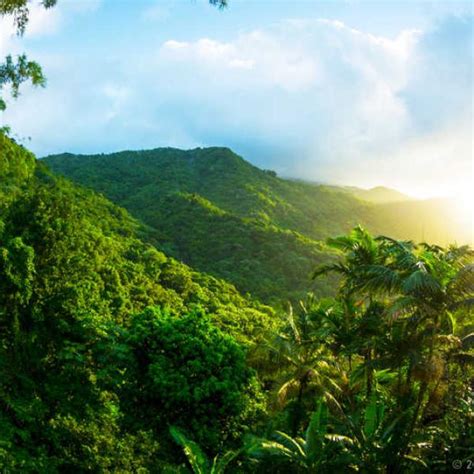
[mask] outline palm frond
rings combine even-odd
[[[312,274],[312,279],[315,279],[321,276],[323,276],[333,272],[339,274],[346,275],[350,273],[348,267],[341,263],[330,263],[332,264],[327,264],[319,266]]]
[[[292,330],[294,339],[299,343],[301,342],[301,335],[298,326],[296,325],[293,310],[291,303],[290,302],[287,316],[288,322]]]
[[[468,295],[472,295],[474,292],[474,264],[468,264],[463,266],[459,269],[454,277],[450,280],[449,287],[451,288],[460,294]]]
[[[354,240],[353,236],[340,236],[333,238],[329,238],[326,240],[326,244],[330,247],[344,252],[347,252],[353,249],[354,244]]]
[[[292,378],[283,384],[279,389],[277,393],[277,397],[278,403],[280,407],[284,406],[287,401],[292,398],[296,395],[300,387],[300,383],[296,379]]]
[[[384,408],[383,404],[379,403],[374,392],[365,410],[364,415],[364,434],[367,438],[371,438],[375,433],[378,427],[381,422],[383,416]]]
[[[405,315],[410,313],[416,309],[419,303],[418,299],[413,296],[408,295],[406,296],[402,296],[394,300],[391,305],[387,308],[386,312],[387,316],[391,317],[392,319],[396,319],[402,315]]]
[[[312,415],[306,433],[306,451],[309,457],[313,459],[319,454],[322,449],[324,438],[327,432],[328,418],[328,411],[327,406],[323,400],[319,398],[316,410]]]
[[[412,455],[404,455],[403,458],[411,462],[422,466],[427,469],[428,469],[428,465],[420,458]]]
[[[415,249],[415,245],[413,241],[407,240],[398,240],[388,236],[382,235],[375,238],[375,240],[383,245],[386,251],[393,254],[394,253],[401,255],[410,256],[413,260],[413,252]]]
[[[290,451],[291,451],[299,457],[304,458],[306,457],[306,454],[304,448],[305,443],[303,439],[299,437],[294,438],[287,434],[281,431],[276,431],[275,436],[280,442],[284,446]]]
[[[206,456],[197,443],[187,438],[183,432],[178,428],[174,426],[170,426],[169,430],[171,435],[177,444],[178,444],[182,447],[185,454],[192,469],[195,474],[207,474],[209,471],[209,462]]]
[[[441,291],[441,286],[439,282],[430,274],[425,271],[421,270],[417,270],[412,273],[404,280],[402,284],[402,288],[405,293],[412,294],[416,293],[421,294],[435,294]]]
[[[446,255],[447,259],[451,262],[457,262],[462,263],[471,261],[474,255],[474,251],[469,245],[457,246],[453,245],[448,248]]]
[[[381,265],[364,265],[359,268],[358,275],[359,281],[355,284],[362,289],[390,293],[398,290],[400,286],[401,282],[399,275],[389,267]]]
[[[338,434],[326,434],[325,437],[326,440],[337,443],[341,443],[349,445],[354,445],[355,441],[351,438],[347,436]]]
[[[288,448],[283,444],[276,441],[269,440],[265,439],[258,439],[253,441],[253,443],[248,446],[246,451],[249,456],[255,458],[263,458],[270,457],[285,458],[289,459],[293,458],[294,454],[292,450]]]
[[[238,457],[242,453],[242,449],[237,451],[227,451],[222,455],[218,455],[214,458],[213,463],[210,474],[223,474],[230,463]]]

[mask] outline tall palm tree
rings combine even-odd
[[[358,344],[357,352],[363,357],[364,361],[366,396],[370,397],[374,382],[374,377],[376,350],[380,345],[379,339],[384,332],[384,305],[375,299],[372,292],[364,291],[365,279],[361,269],[376,267],[384,267],[387,262],[386,256],[378,240],[361,227],[357,226],[351,231],[349,235],[328,239],[326,244],[342,253],[342,259],[338,262],[321,266],[314,271],[313,279],[334,272],[341,276],[341,283],[339,291],[339,298],[352,306],[352,316],[354,328],[353,333],[354,339]]]
[[[269,340],[266,345],[266,371],[272,373],[274,381],[276,400],[278,408],[282,408],[292,401],[291,432],[294,437],[298,431],[306,409],[312,410],[315,396],[320,395],[337,407],[337,394],[342,391],[336,381],[337,369],[334,358],[323,343],[311,311],[314,300],[310,295],[306,304],[300,303],[300,310],[295,314],[291,305],[287,314],[287,324],[277,335]]]
[[[474,299],[474,268],[472,264],[473,252],[467,247],[451,247],[447,249],[427,244],[415,245],[411,242],[399,241],[383,236],[373,239],[362,229],[356,228],[349,236],[333,239],[327,243],[343,251],[342,262],[320,268],[315,272],[315,276],[335,271],[342,275],[341,293],[361,301],[361,307],[365,307],[367,312],[374,303],[380,308],[375,319],[387,336],[376,339],[372,350],[368,348],[366,360],[368,387],[370,382],[371,366],[384,364],[397,369],[399,389],[403,385],[409,389],[408,397],[402,396],[405,408],[411,408],[412,415],[405,439],[405,451],[428,402],[428,394],[435,389],[444,373],[446,364],[443,346],[448,337],[452,341],[456,323],[455,312],[460,308],[472,306]],[[401,383],[403,371],[406,375],[405,384]],[[364,331],[360,331],[360,338],[365,339]],[[376,352],[377,360],[369,360]]]

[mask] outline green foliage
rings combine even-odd
[[[401,238],[427,238],[444,241],[448,235],[459,240],[470,239],[443,210],[438,217],[435,210],[443,208],[434,206],[429,219],[420,227],[427,209],[411,201],[377,205],[359,199],[346,189],[283,179],[253,166],[226,148],[208,148],[185,151],[169,148],[155,150],[81,156],[68,154],[46,157],[45,161],[53,170],[102,193],[147,225],[146,239],[167,253],[197,269],[234,283],[242,292],[249,292],[262,301],[280,307],[290,300],[294,303],[304,298],[311,284],[309,276],[316,265],[334,263],[334,251],[321,243],[321,239],[349,232],[351,228],[360,223],[372,231]],[[336,278],[317,280],[312,290],[318,296],[332,296]],[[403,215],[408,215],[410,206],[417,210],[409,222],[402,220],[397,206],[404,206]]]
[[[30,61],[25,54],[20,54],[15,61],[11,55],[7,55],[3,64],[0,64],[0,93],[5,86],[9,86],[12,97],[17,98],[19,94],[19,90],[22,83],[30,81],[33,86],[44,86],[46,81],[39,64],[34,61]],[[6,15],[12,15],[19,35],[23,35],[25,31],[29,18],[29,13],[28,0],[0,0],[0,18]],[[40,3],[46,8],[52,7],[56,4],[56,0],[44,0]],[[6,103],[0,94],[0,113],[6,108]]]
[[[320,473],[343,472],[347,469],[351,459],[349,451],[346,446],[352,443],[351,439],[341,435],[328,434],[328,410],[326,404],[320,399],[317,404],[316,410],[312,415],[304,435],[293,437],[282,431],[277,431],[271,439],[257,438],[250,438],[247,445],[247,452],[250,458],[256,461],[255,471],[264,473],[271,469],[278,473]]]
[[[235,284],[241,291],[248,292],[266,302],[275,304],[303,298],[310,284],[309,276],[316,263],[329,261],[331,257],[326,248],[317,241],[332,232],[342,232],[355,223],[357,212],[370,214],[370,207],[344,194],[334,192],[323,187],[279,179],[272,174],[255,168],[227,149],[210,148],[185,151],[171,149],[160,149],[147,152],[125,152],[111,155],[85,156],[62,155],[44,159],[52,169],[100,192],[126,208],[148,226],[147,239],[162,249],[197,269],[225,279]],[[319,283],[315,293],[330,295],[332,283]]]
[[[245,299],[230,285],[209,276],[199,274],[137,239],[142,227],[125,212],[99,196],[52,175],[24,149],[0,134],[0,164],[2,205],[0,215],[0,463],[5,470],[14,472],[115,471],[130,472],[140,469],[154,469],[164,457],[157,433],[137,423],[131,428],[122,408],[131,404],[120,397],[125,374],[134,367],[132,358],[122,367],[121,355],[130,353],[131,347],[113,336],[125,332],[132,315],[151,305],[159,305],[175,315],[186,314],[198,305],[204,308],[214,323],[246,345],[255,344],[274,324],[272,310]],[[228,342],[244,366],[245,358],[235,342]],[[238,424],[231,429],[227,436],[237,434]],[[245,371],[234,374],[243,378]]]
[[[203,314],[198,312],[178,317],[171,316],[156,309],[150,309],[132,318],[127,334],[127,344],[133,352],[132,364],[136,367],[130,375],[127,390],[133,402],[132,410],[134,419],[157,431],[165,429],[169,424],[185,427],[195,440],[210,450],[215,452],[226,438],[237,439],[244,426],[251,424],[262,410],[263,401],[258,389],[258,385],[251,370],[247,367],[243,350],[232,338],[213,327]]]
[[[285,205],[274,194],[260,190],[246,202],[247,189],[237,200],[223,193],[229,161],[220,162],[219,153],[206,157],[215,163],[201,172],[217,173],[213,185],[203,183],[201,194],[176,188],[158,199],[165,224],[154,227],[146,226],[100,195],[55,176],[22,147],[0,134],[0,467],[7,472],[139,472],[260,473],[386,472],[390,473],[449,472],[452,461],[472,458],[474,405],[472,391],[474,353],[472,307],[474,289],[473,254],[469,247],[443,247],[373,236],[361,227],[327,241],[330,258],[321,244],[267,220],[271,207],[275,210],[270,220],[291,219],[275,209]],[[289,259],[297,266],[303,249],[317,244],[321,264],[314,273],[318,281],[330,272],[339,276],[325,284],[333,287],[334,298],[319,299],[313,295],[292,306],[281,321],[275,311],[238,292],[231,284],[188,267],[155,248],[165,242],[203,253],[194,257],[204,266],[214,264],[204,248],[205,230],[216,251],[243,259],[246,251],[226,245],[232,232],[254,252],[250,258],[256,278],[249,284],[264,295],[274,291],[295,296],[287,281],[271,287],[258,282]],[[231,169],[253,186],[256,174],[285,187],[288,183],[271,174],[257,171],[231,155]],[[177,172],[177,180],[190,184],[186,169],[200,168],[200,158],[185,166],[163,168]],[[174,214],[201,216],[188,228]],[[199,244],[182,235],[200,231]],[[281,260],[271,259],[277,245],[281,245]],[[229,279],[252,275],[236,269]],[[260,216],[245,214],[254,204]],[[175,203],[171,213],[164,203]]]
[[[228,466],[241,454],[241,451],[227,451],[221,455],[216,455],[212,461],[210,461],[197,443],[186,437],[186,436],[181,430],[174,426],[170,426],[170,432],[175,442],[182,447],[193,473],[196,474],[224,474],[227,470]]]
[[[45,80],[41,68],[37,62],[27,60],[26,55],[22,54],[17,57],[15,62],[11,55],[7,56],[4,63],[0,65],[0,93],[4,86],[9,85],[11,93],[13,98],[17,98],[19,94],[19,89],[21,84],[29,80],[33,86],[45,86]],[[6,109],[6,103],[0,96],[0,112]]]
[[[5,211],[7,207],[15,198],[21,190],[22,186],[26,184],[32,177],[35,171],[36,163],[35,157],[29,152],[16,144],[8,138],[0,131],[0,215]]]
[[[0,16],[9,15],[13,15],[16,26],[19,34],[23,34],[27,25],[29,18],[29,11],[28,0],[0,0]],[[57,0],[43,0],[40,2],[44,8],[50,8],[54,6],[57,2]]]

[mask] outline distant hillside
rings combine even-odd
[[[332,187],[281,179],[271,172],[260,170],[226,148],[210,148],[185,151],[171,148],[163,148],[149,151],[123,152],[106,155],[73,155],[67,154],[48,157],[44,159],[53,170],[71,178],[80,183],[104,193],[115,202],[120,203],[135,214],[151,213],[154,201],[179,192],[198,194],[221,209],[243,218],[253,218],[302,233],[314,239],[324,239],[331,233],[339,234],[346,231],[357,223],[359,216],[369,221],[373,213],[372,206],[360,202]]]
[[[388,188],[382,186],[378,186],[370,189],[365,189],[354,187],[340,187],[339,190],[346,191],[354,196],[366,201],[379,204],[408,201],[413,199],[408,196],[396,190]]]
[[[424,229],[420,229],[420,220],[413,211],[413,218],[401,223],[405,203],[411,209],[409,202],[377,204],[363,200],[346,189],[278,178],[273,172],[260,170],[226,148],[210,148],[185,151],[170,148],[146,151],[128,151],[106,155],[81,156],[68,154],[52,156],[43,159],[53,170],[102,193],[148,225],[147,238],[157,246],[200,271],[205,271],[235,284],[241,291],[250,292],[267,302],[301,298],[311,286],[310,274],[316,265],[331,259],[332,255],[321,242],[328,237],[344,233],[359,223],[376,234],[386,234],[399,238],[441,240],[450,235],[439,235],[439,226],[446,228],[446,221],[432,214]],[[366,192],[374,199],[398,195],[394,190],[377,189]],[[331,282],[322,287],[320,282],[314,289],[318,294],[329,294]],[[449,226],[450,234],[457,231],[454,226]]]

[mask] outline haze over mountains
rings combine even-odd
[[[79,155],[65,154],[46,157],[44,161],[56,172],[99,192],[127,210],[147,226],[145,239],[199,271],[206,272],[235,284],[240,291],[252,293],[266,303],[301,298],[310,287],[320,296],[331,292],[331,282],[311,284],[310,276],[316,264],[329,261],[334,254],[324,244],[324,239],[345,233],[359,223],[375,234],[382,234],[397,238],[445,244],[454,241],[462,243],[469,240],[469,232],[452,215],[450,203],[443,201],[415,201],[396,191],[382,187],[366,190],[357,188],[322,185],[279,178],[274,172],[257,168],[226,148],[200,148],[186,151],[172,148],[161,148],[147,151],[127,151],[106,155]]]
[[[414,199],[396,190],[388,188],[383,186],[379,186],[368,189],[363,189],[349,186],[345,187],[340,186],[336,189],[340,191],[345,191],[363,200],[370,202],[377,203],[382,204],[380,203],[399,202],[412,200]]]

